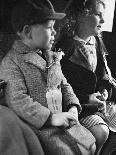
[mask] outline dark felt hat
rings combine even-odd
[[[66,14],[64,13],[59,13],[55,12],[54,8],[52,4],[49,0],[22,0],[16,4],[12,12],[11,22],[14,30],[16,32],[21,31],[25,25],[31,25],[36,24],[43,23],[48,20],[52,20],[50,19],[56,20],[64,18]]]

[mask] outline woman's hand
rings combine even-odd
[[[104,114],[105,116],[106,112],[106,102],[104,100],[101,105],[101,103],[98,104],[98,111]]]
[[[88,103],[90,104],[94,104],[103,103],[103,101],[101,99],[101,93],[99,92],[91,94],[90,93]]]
[[[66,127],[70,127],[71,124],[69,123],[73,121],[76,125],[77,121],[77,117],[71,112],[61,112],[63,113],[53,114],[51,120],[51,125],[53,126],[57,126],[58,127],[62,126],[66,128]]]
[[[101,93],[101,99],[102,101],[106,101],[108,97],[108,91],[105,89],[103,89]]]
[[[89,100],[88,103],[93,104],[99,105],[98,106],[98,111],[102,112],[104,115],[106,112],[106,104],[105,100],[103,96],[100,92],[96,92],[98,93],[94,93],[89,96]]]

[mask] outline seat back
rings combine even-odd
[[[0,105],[5,105],[5,92],[6,82],[5,81],[0,79]]]

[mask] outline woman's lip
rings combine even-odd
[[[96,26],[99,28],[101,28],[101,25]]]

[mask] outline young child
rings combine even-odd
[[[55,35],[56,33],[54,29],[55,20],[63,18],[66,15],[62,13],[56,13],[50,1],[49,0],[35,1],[37,0],[20,1],[15,7],[12,14],[12,24],[15,31],[20,39],[15,41],[11,49],[2,61],[0,71],[0,78],[5,80],[7,82],[6,93],[6,102],[9,107],[23,120],[29,124],[31,128],[35,131],[39,138],[41,137],[41,142],[46,141],[46,145],[42,143],[45,153],[52,155],[52,154],[63,155],[69,155],[80,154],[80,152],[77,148],[77,144],[69,140],[67,141],[68,138],[63,129],[68,127],[72,124],[78,123],[78,114],[81,110],[81,107],[79,101],[73,92],[72,88],[70,86],[67,82],[62,73],[60,66],[60,60],[62,56],[58,51],[58,54],[51,51],[52,45],[54,42]],[[44,136],[48,135],[48,139],[42,138],[42,131],[48,127],[51,127],[51,130],[47,130],[43,135]],[[65,112],[61,112],[63,108]],[[64,102],[62,103],[62,97]],[[94,149],[95,152],[95,146]]]

